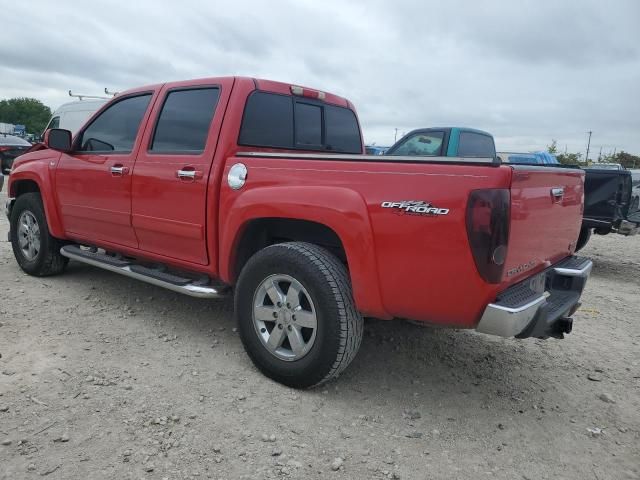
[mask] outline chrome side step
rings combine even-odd
[[[182,277],[142,266],[116,255],[110,255],[91,249],[86,250],[77,245],[68,245],[61,248],[60,253],[65,257],[100,268],[117,273],[158,286],[194,297],[205,298],[220,298],[226,296],[229,290],[229,286],[223,283],[213,284],[209,281],[205,282],[202,278],[197,280]]]

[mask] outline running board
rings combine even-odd
[[[150,268],[137,264],[130,260],[117,255],[111,255],[92,249],[86,250],[77,245],[68,245],[61,248],[60,253],[65,257],[113,272],[117,273],[158,286],[194,297],[205,298],[220,298],[226,296],[230,286],[222,283],[212,284],[206,277],[196,280],[180,276],[158,269]]]

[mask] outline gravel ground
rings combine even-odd
[[[28,277],[17,268],[9,242],[0,242],[0,284],[3,290],[0,321],[0,479],[46,478],[55,479],[315,478],[572,479],[640,479],[640,297],[640,238],[595,237],[584,251],[596,264],[571,334],[564,341],[499,339],[470,332],[419,327],[405,322],[372,321],[367,324],[362,349],[351,367],[336,381],[313,391],[296,391],[274,383],[258,373],[244,353],[234,327],[231,301],[208,301],[189,298],[74,262],[63,276],[40,279]],[[0,217],[0,239],[6,240],[7,220]]]

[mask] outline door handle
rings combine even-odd
[[[125,166],[118,164],[115,165],[109,168],[112,176],[123,176],[128,174],[129,170],[129,168]]]
[[[203,172],[192,169],[181,169],[176,172],[177,178],[183,181],[194,181],[203,177]]]
[[[551,197],[552,195],[554,201],[557,202],[561,201],[564,195],[564,188],[562,187],[555,187],[551,189]]]

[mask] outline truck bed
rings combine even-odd
[[[243,162],[251,179],[244,192],[221,191],[221,233],[233,229],[234,217],[245,199],[260,195],[259,190],[268,191],[271,205],[277,212],[279,204],[295,204],[295,208],[288,207],[286,215],[306,219],[312,211],[325,210],[324,221],[340,235],[344,242],[354,242],[365,254],[368,275],[353,279],[354,295],[363,313],[381,317],[400,317],[472,329],[479,320],[483,309],[499,292],[572,254],[579,231],[583,172],[579,170],[557,169],[495,164],[495,159],[435,157],[428,158],[262,152],[246,151],[228,159],[224,176],[232,164]],[[467,204],[471,192],[480,189],[511,189],[511,233],[503,276],[497,283],[489,284],[479,274],[470,248],[466,225]],[[339,220],[333,225],[330,210],[341,210],[353,220],[350,226]],[[430,211],[409,211],[399,205],[403,202],[416,202],[434,209]],[[553,201],[551,188],[564,188],[563,198]],[[375,308],[371,297],[381,295],[382,308]],[[364,260],[347,258],[348,263]]]

